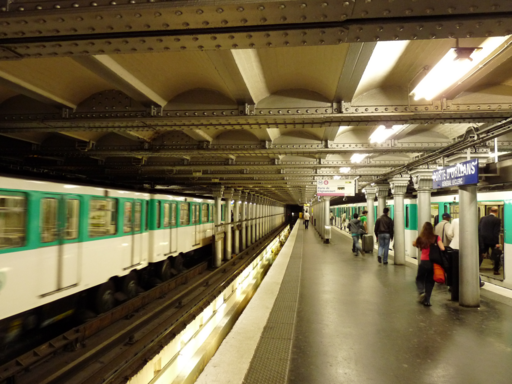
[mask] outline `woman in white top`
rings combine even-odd
[[[459,218],[455,219],[451,222],[451,225],[448,231],[447,237],[452,237],[452,239],[449,246],[453,249],[459,250]]]

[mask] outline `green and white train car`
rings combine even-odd
[[[47,325],[71,314],[76,310],[78,300],[87,295],[87,300],[97,312],[107,311],[115,305],[114,293],[121,292],[128,298],[136,295],[139,288],[137,282],[143,270],[162,280],[171,277],[173,260],[180,260],[182,255],[211,243],[213,230],[213,201],[92,187],[0,177],[0,342],[12,339],[24,330]]]
[[[500,270],[500,275],[496,276],[492,273],[490,260],[484,260],[480,273],[494,279],[496,284],[512,288],[512,261],[507,261],[512,255],[512,191],[501,191],[499,192],[484,192],[478,193],[478,218],[489,215],[491,207],[496,206],[500,209],[498,215],[502,222],[500,241],[504,254],[504,262]],[[404,203],[405,243],[405,252],[407,257],[417,258],[417,250],[412,246],[412,242],[417,238],[419,230],[423,223],[418,223],[418,208],[416,199],[405,198]],[[452,219],[459,218],[459,209],[458,194],[451,194],[437,195],[431,196],[431,221],[433,225],[445,212],[450,213]],[[336,218],[335,224],[339,229],[343,227],[342,219],[344,212],[346,215],[346,225],[356,211],[359,215],[366,207],[366,203],[334,205],[331,209]],[[394,203],[392,199],[388,199],[386,205],[390,210],[391,217],[394,218]],[[377,212],[377,202],[375,202],[374,217],[377,218],[383,213]]]

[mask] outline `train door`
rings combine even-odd
[[[490,214],[493,207],[497,207],[498,211],[496,215],[501,221],[501,226],[500,230],[499,241],[502,250],[504,250],[504,223],[505,219],[504,214],[504,210],[505,206],[503,201],[494,201],[490,202],[478,202],[478,218],[479,220],[485,216],[487,216]],[[480,266],[480,274],[491,277],[495,279],[504,280],[504,267],[505,259],[503,256],[500,261],[500,265],[499,274],[494,274],[494,265],[495,261],[491,259],[491,254],[490,250],[485,250],[488,252],[482,253],[483,257]]]
[[[196,203],[191,203],[192,214],[193,236],[193,242],[192,246],[196,246],[200,244],[201,238],[200,217],[200,204]]]
[[[123,219],[123,231],[125,236],[123,238],[123,268],[128,269],[140,264],[142,255],[142,239],[141,222],[142,200],[129,200],[124,202]]]
[[[435,227],[440,220],[439,217],[439,204],[431,204],[431,211],[430,220],[433,226]]]
[[[80,254],[79,231],[81,200],[79,196],[70,195],[62,196],[45,194],[41,200],[40,207],[41,249],[39,253],[42,261],[39,268],[41,281],[40,292],[43,297],[51,294],[77,285],[79,281],[79,262]]]

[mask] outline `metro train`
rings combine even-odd
[[[140,280],[165,281],[182,269],[182,261],[194,251],[211,243],[214,230],[214,200],[134,192],[111,189],[0,177],[0,344],[16,339],[24,331],[46,326],[71,315],[84,303],[95,313],[108,312],[117,302],[133,297],[139,292]]]
[[[502,191],[498,192],[478,192],[478,214],[479,218],[489,214],[491,207],[496,206],[500,209],[498,215],[502,222],[502,227],[500,237],[500,242],[504,251],[504,260],[498,276],[492,275],[491,260],[485,259],[480,270],[481,275],[487,276],[497,284],[505,287],[512,288],[512,260],[508,263],[508,258],[512,257],[512,191]],[[417,258],[416,249],[411,245],[418,235],[418,228],[422,226],[418,221],[418,212],[417,199],[405,198],[404,203],[405,243],[405,251],[406,257]],[[445,194],[443,195],[431,195],[431,221],[433,225],[445,213],[450,213],[452,219],[459,218],[459,194]],[[359,215],[367,207],[367,203],[358,203],[332,206],[331,211],[335,217],[335,226],[339,228],[343,226],[342,219],[344,213],[348,222],[356,211]],[[388,199],[385,204],[390,210],[390,217],[394,219],[394,204],[393,199]],[[374,213],[375,220],[383,213],[377,213],[377,202],[375,202]]]

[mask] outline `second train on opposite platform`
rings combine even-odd
[[[492,274],[492,264],[490,260],[484,260],[481,267],[481,274],[497,280],[498,284],[512,288],[512,261],[507,263],[507,257],[512,256],[512,191],[497,191],[495,192],[478,192],[478,218],[488,215],[493,205],[498,207],[498,216],[502,225],[500,237],[500,241],[504,254],[504,262],[501,267],[499,277]],[[418,209],[417,198],[406,198],[404,202],[405,248],[406,257],[416,258],[416,249],[411,245],[418,235]],[[459,218],[459,205],[458,194],[445,194],[431,197],[431,221],[433,225],[438,220],[442,220],[443,213],[449,213],[452,219]],[[367,203],[334,205],[330,209],[334,216],[333,225],[339,228],[343,227],[342,219],[345,214],[347,225],[354,213],[361,214],[367,207]],[[390,217],[394,219],[394,199],[387,199],[386,205],[390,210]],[[375,221],[383,212],[377,212],[377,202],[375,202],[374,215]]]

